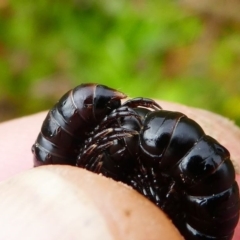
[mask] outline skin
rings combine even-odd
[[[24,179],[26,179],[26,175],[33,166],[32,159],[31,147],[35,140],[40,129],[42,122],[46,115],[46,112],[42,112],[34,115],[13,120],[6,122],[0,124],[0,156],[1,160],[0,171],[0,181],[4,181],[0,185],[0,192],[3,198],[8,191],[7,184],[11,181],[20,182]],[[186,112],[189,117],[196,118],[196,114],[198,110],[187,108],[183,106],[164,102],[159,102],[164,109],[175,110],[183,112]],[[240,149],[233,147],[237,138],[239,144],[240,135],[235,136],[230,134],[231,135],[225,135],[225,139],[229,139],[228,144],[233,149],[236,169],[238,174],[239,157],[240,155]],[[4,222],[9,212],[5,209],[12,209],[11,201],[6,200],[2,209],[0,203],[0,209],[1,213],[0,218],[0,226]],[[19,207],[18,211],[22,213],[26,210],[28,203],[34,201],[37,207],[38,202],[35,197],[31,195],[31,197],[26,199],[26,205],[20,207],[20,198],[14,198],[14,204]],[[65,214],[65,221],[68,222],[68,216],[75,214],[76,219],[78,217],[74,210],[78,203],[76,201],[69,205],[69,210]],[[38,215],[39,213],[35,211],[32,212],[31,219],[38,218],[39,223],[41,226],[43,220],[44,221],[48,220],[50,225],[52,220],[51,215],[48,219]],[[209,122],[215,126],[219,123],[213,115],[207,113],[204,120]],[[72,168],[66,168],[65,171],[69,178],[68,180],[75,186],[79,185],[72,177]],[[40,178],[36,179],[31,174],[28,178],[29,182],[38,184],[42,173],[38,173]],[[50,233],[54,233],[58,232],[57,224],[52,224],[54,225],[50,228],[43,229]],[[67,228],[63,239],[72,239],[73,229],[67,230]],[[238,223],[233,240],[240,239],[240,225]],[[12,226],[4,226],[1,231],[6,234],[13,231]],[[13,196],[17,196],[22,195],[18,188],[14,189],[10,190]],[[229,129],[225,125],[220,123],[219,128],[221,131],[229,133]],[[25,228],[25,236],[33,234],[29,228]],[[38,194],[38,198],[45,198],[49,195],[45,195],[44,192]],[[24,221],[19,220],[17,223],[18,227],[24,226]],[[29,191],[35,192],[34,184],[30,186]],[[239,185],[240,181],[240,176],[237,174],[236,178]],[[21,239],[20,234],[15,238],[7,238],[10,239]],[[59,197],[53,196],[57,199],[52,199],[53,202],[58,201]],[[40,235],[38,235],[39,239],[47,239]],[[54,172],[59,166],[53,166]],[[29,220],[29,215],[27,215],[25,221]],[[43,177],[46,178],[46,177],[43,172]],[[232,131],[236,131],[234,127]],[[35,169],[30,171],[37,171]],[[56,183],[58,186],[60,183]],[[17,178],[14,176],[18,175]]]

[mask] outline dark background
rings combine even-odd
[[[113,1],[105,0],[34,0],[0,0],[0,121],[32,113],[50,108],[66,91],[83,82],[95,82],[104,84],[120,90],[132,97],[143,96],[174,101],[192,106],[204,108],[221,114],[232,119],[240,126],[240,17],[239,13],[240,5],[239,1],[233,0],[226,1],[220,0],[184,0],[180,1],[160,0],[153,1],[141,0],[117,0]]]

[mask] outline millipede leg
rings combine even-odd
[[[160,105],[157,104],[154,100],[147,98],[134,98],[132,99],[131,99],[127,101],[123,104],[121,105],[123,106],[127,106],[133,108],[141,107],[152,108],[154,110],[160,110],[162,109]]]

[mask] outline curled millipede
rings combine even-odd
[[[213,138],[205,134],[201,127],[194,121],[181,113],[163,110],[157,103],[150,99],[144,98],[137,98],[131,99],[122,104],[120,100],[127,96],[105,86],[94,84],[81,85],[64,95],[48,114],[43,124],[42,129],[33,147],[35,166],[56,163],[76,165],[126,183],[144,195],[162,209],[171,218],[186,240],[208,240],[212,239],[221,240],[229,240],[233,238],[234,231],[239,219],[239,189],[235,179],[235,171],[228,150],[221,145]]]

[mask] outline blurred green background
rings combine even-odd
[[[162,0],[151,1],[141,0],[117,0],[113,1],[105,0],[38,0],[34,1],[26,0],[0,0],[0,121],[48,109],[69,89],[83,82],[95,82],[104,84],[122,91],[132,97],[143,96],[168,100],[206,109],[222,114],[233,120],[240,125],[240,19],[238,11],[240,7],[239,1],[233,0],[227,2],[222,0],[184,0],[180,1]]]

